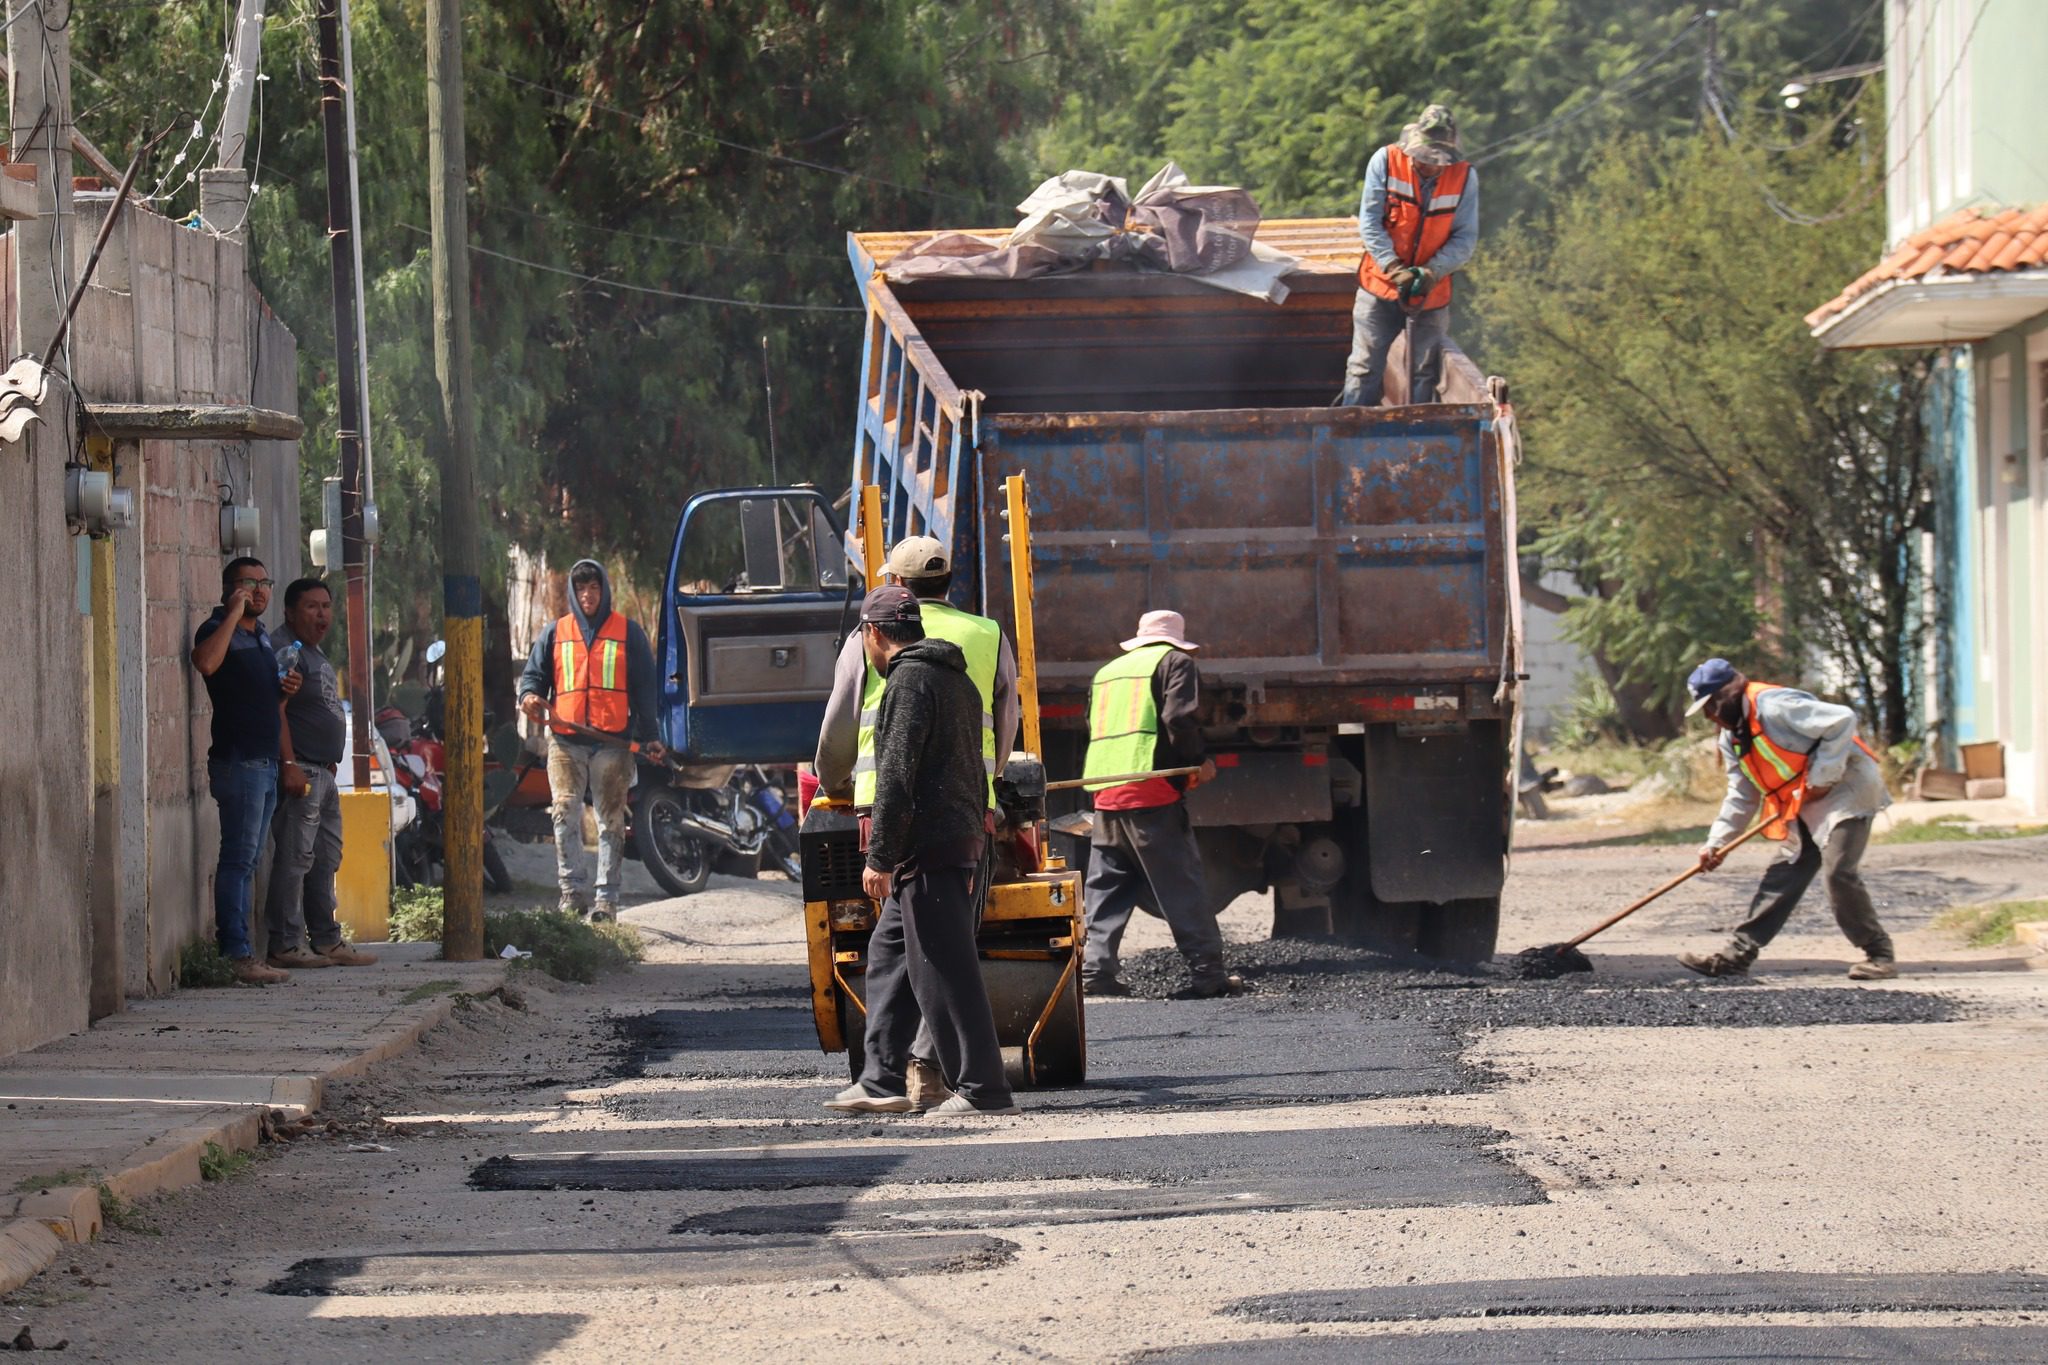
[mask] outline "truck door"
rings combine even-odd
[[[688,762],[789,764],[812,757],[838,649],[855,613],[843,535],[828,503],[812,488],[711,491],[691,498],[680,517],[667,577],[659,651],[663,678],[663,740]]]

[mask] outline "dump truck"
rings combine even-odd
[[[1266,221],[1256,239],[1296,258],[1279,304],[1176,275],[1111,265],[1033,279],[888,278],[888,262],[938,233],[851,233],[848,252],[866,308],[851,486],[880,488],[885,540],[929,534],[951,547],[954,603],[1015,628],[1003,485],[1021,474],[1031,489],[1044,764],[1053,780],[1081,772],[1089,682],[1148,609],[1179,610],[1200,650],[1204,727],[1219,775],[1187,797],[1215,906],[1270,888],[1275,934],[1340,932],[1454,961],[1479,961],[1493,954],[1516,800],[1521,664],[1514,487],[1518,442],[1506,385],[1451,347],[1438,403],[1406,404],[1404,354],[1396,347],[1383,407],[1333,408],[1349,349],[1359,243],[1353,219]],[[1055,827],[1082,828],[1086,797],[1075,801]],[[1084,862],[1086,840],[1073,839],[1065,856]],[[864,570],[863,545],[849,536],[849,557]]]

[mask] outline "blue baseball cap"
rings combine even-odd
[[[1689,716],[1699,713],[1714,694],[1737,677],[1737,670],[1726,659],[1714,657],[1706,660],[1688,675],[1687,686],[1693,700],[1686,713]]]

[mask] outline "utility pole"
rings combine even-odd
[[[260,73],[260,54],[266,0],[239,0],[226,99],[219,133],[220,165],[200,171],[202,219],[210,229],[234,241],[243,241],[250,205],[248,176],[244,163],[253,96]]]
[[[368,548],[365,536],[365,465],[361,440],[363,400],[359,348],[345,103],[346,97],[339,0],[319,0],[317,15],[319,80],[327,181],[328,231],[334,304],[337,389],[337,442],[340,449],[342,518],[342,562],[344,571],[355,790],[370,790],[371,648],[368,593]]]
[[[483,611],[477,526],[476,427],[472,381],[466,198],[466,153],[460,0],[427,0],[427,72],[434,352],[444,417],[444,453],[440,475],[444,610],[447,785],[444,804],[446,867],[444,884],[443,957],[448,960],[474,960],[483,956],[482,881],[483,798],[482,673]]]

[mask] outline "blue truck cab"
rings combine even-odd
[[[844,530],[830,503],[813,487],[724,489],[690,497],[678,521],[667,569],[655,654],[661,675],[661,738],[685,764],[709,767],[742,763],[790,765],[813,755],[838,649],[854,616]]]

